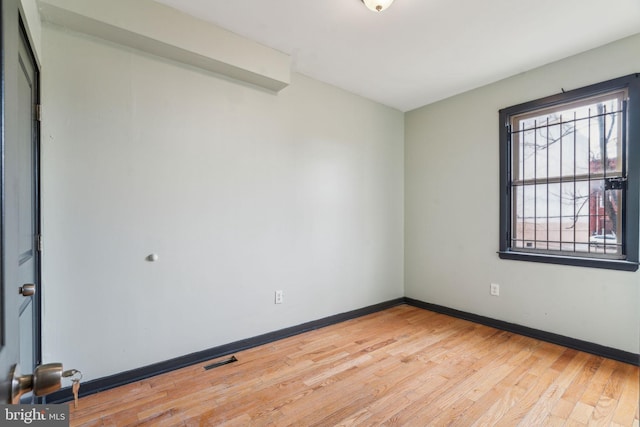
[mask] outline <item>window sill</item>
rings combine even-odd
[[[620,260],[574,257],[553,255],[537,254],[509,251],[498,251],[500,259],[505,259],[545,263],[563,265],[597,268],[636,272],[639,266],[637,262],[633,262]]]

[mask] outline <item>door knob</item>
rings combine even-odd
[[[31,296],[35,294],[36,293],[36,289],[35,284],[25,284],[19,288],[19,293],[26,297],[27,296]]]
[[[30,391],[36,396],[43,396],[60,389],[62,376],[63,372],[61,363],[50,363],[36,367],[32,375],[22,375],[20,374],[18,365],[14,365],[11,375],[12,380],[11,391],[11,399],[10,403],[15,404],[20,403],[20,396]]]

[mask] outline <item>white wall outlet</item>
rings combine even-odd
[[[495,283],[491,283],[490,286],[490,295],[495,296],[499,296],[500,290],[500,285]]]
[[[283,302],[283,291],[281,290],[276,290],[275,293],[275,298],[274,300],[275,304],[282,304]]]

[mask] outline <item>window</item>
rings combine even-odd
[[[638,251],[640,188],[640,75],[631,75],[500,110],[500,175],[501,193],[500,220],[501,230],[499,254],[501,258],[634,271],[638,270]]]

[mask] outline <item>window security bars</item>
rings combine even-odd
[[[627,172],[626,145],[626,91],[620,90],[595,97],[509,117],[508,131],[511,159],[510,169],[511,211],[509,247],[521,252],[617,259],[625,259],[624,224]]]

